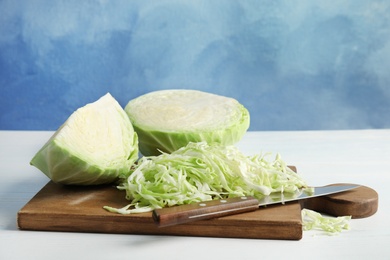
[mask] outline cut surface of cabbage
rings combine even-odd
[[[164,90],[147,93],[132,100],[128,103],[125,109],[139,137],[139,149],[144,156],[157,155],[161,153],[160,151],[170,153],[180,148],[185,146],[190,142],[200,142],[205,141],[209,143],[218,143],[224,145],[232,145],[239,141],[249,128],[250,118],[248,110],[236,100],[232,98],[195,90],[181,89],[182,90],[175,89],[173,90]]]
[[[108,93],[98,100],[76,110],[37,153],[33,158],[30,163],[39,169],[53,181],[59,183],[65,184],[88,185],[100,184],[113,182],[122,174],[127,174],[133,164],[138,158],[138,138],[125,111],[111,95]]]

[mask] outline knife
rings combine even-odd
[[[294,194],[282,193],[272,194],[259,200],[251,196],[246,196],[216,200],[207,201],[158,209],[153,210],[152,215],[154,222],[160,227],[165,227],[196,221],[232,215],[256,210],[264,206],[275,204],[282,204],[293,201],[301,200],[333,194],[347,191],[359,187],[359,185],[354,185],[331,185],[320,187],[305,188]]]

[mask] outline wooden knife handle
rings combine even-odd
[[[155,209],[152,214],[154,221],[159,227],[163,227],[181,224],[194,221],[208,219],[241,213],[257,210],[259,208],[257,199],[253,197],[239,197],[235,198],[232,198],[195,203],[190,204],[159,209]]]

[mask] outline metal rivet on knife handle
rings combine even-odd
[[[259,206],[259,201],[253,197],[239,197],[235,198],[230,198],[222,200],[215,200],[179,206],[175,206],[161,209],[155,209],[152,214],[154,220],[159,227],[163,227],[181,224],[198,220],[202,220],[225,216],[257,210]]]

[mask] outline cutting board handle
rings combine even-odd
[[[153,211],[152,215],[155,222],[159,227],[163,227],[181,224],[198,220],[208,219],[242,213],[262,209],[258,207],[258,200],[252,197],[239,197],[222,200],[217,200],[186,205],[170,207],[161,209],[157,209]],[[330,195],[312,198],[300,201],[302,207],[334,216],[350,216],[353,218],[363,218],[371,216],[377,211],[378,205],[378,195],[376,191],[366,186],[360,186],[356,188],[348,191]],[[330,186],[339,185],[346,185],[344,184],[333,184]]]
[[[308,209],[334,216],[350,216],[353,218],[365,218],[371,216],[377,212],[378,206],[378,194],[375,190],[371,188],[366,186],[361,185],[354,189],[345,192],[333,194],[326,196],[317,197],[301,201],[301,206]],[[349,185],[340,183],[341,184],[333,184],[330,186],[343,185]]]

